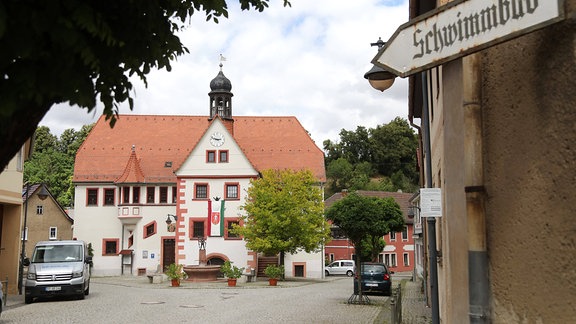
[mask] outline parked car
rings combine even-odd
[[[391,296],[391,275],[393,272],[388,270],[387,266],[382,263],[362,262],[361,266],[362,290],[363,294],[379,294],[387,296]],[[356,274],[354,282],[354,293],[358,294],[358,279]]]
[[[339,260],[331,263],[327,266],[325,268],[325,274],[326,276],[335,275],[346,275],[350,277],[354,275],[355,268],[355,264],[354,260]]]
[[[58,295],[73,295],[81,299],[89,295],[90,277],[90,265],[92,262],[92,258],[88,253],[87,245],[83,241],[77,240],[69,240],[65,241],[41,241],[36,244],[31,261],[25,258],[24,265],[29,266],[27,277],[25,283],[25,303],[29,304],[33,302],[34,298],[39,297]]]

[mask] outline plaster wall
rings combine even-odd
[[[21,249],[21,238],[22,221],[21,217],[22,213],[22,192],[23,176],[22,172],[24,149],[22,149],[9,163],[0,173],[0,251],[0,280],[9,280],[8,290],[8,294],[17,294],[17,288],[20,253]]]
[[[72,233],[72,221],[67,218],[63,213],[61,209],[57,206],[55,201],[50,197],[44,200],[39,199],[36,193],[29,198],[28,205],[28,213],[26,219],[28,231],[26,246],[26,256],[31,257],[36,243],[40,241],[49,240],[49,234],[50,227],[57,227],[57,240],[69,240],[73,238]],[[37,206],[42,206],[43,211],[42,214],[37,214]],[[25,208],[23,206],[23,214]]]
[[[487,191],[486,209],[493,323],[572,323],[576,317],[576,226],[574,221],[576,178],[576,93],[574,89],[576,77],[576,0],[566,0],[567,20],[483,51],[483,75],[482,102],[484,130],[485,187]]]

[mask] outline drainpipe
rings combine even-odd
[[[439,318],[438,276],[437,263],[436,223],[436,217],[427,217],[427,225],[428,247],[429,251],[428,255],[429,259],[430,288],[432,317],[432,323],[436,324],[440,323]],[[427,88],[427,73],[422,73],[422,83],[423,101],[422,116],[423,134],[426,167],[425,168],[426,188],[432,188],[432,169],[431,154],[430,125]]]
[[[481,96],[481,79],[480,58],[479,54],[472,54],[462,59],[463,65],[463,99],[465,135],[464,152],[466,211],[467,215],[469,246],[468,258],[469,276],[469,315],[470,323],[490,323],[488,261],[486,237],[485,192],[483,177],[483,151]]]

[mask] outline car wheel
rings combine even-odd
[[[31,304],[33,301],[33,297],[31,296],[25,296],[25,304]]]
[[[325,270],[325,275],[327,278],[330,274],[329,273],[329,271]]]
[[[347,274],[348,277],[352,277],[353,276],[353,272],[350,270],[348,270],[346,274]]]
[[[89,295],[90,286],[89,281],[86,290],[85,288],[84,295],[87,296]]]

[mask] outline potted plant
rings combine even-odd
[[[278,279],[282,277],[285,273],[284,266],[282,265],[269,265],[265,268],[264,272],[265,274],[269,279],[269,285],[272,286],[276,286],[277,284]]]
[[[180,286],[180,282],[181,280],[186,278],[187,276],[185,272],[183,270],[183,265],[174,263],[167,266],[164,273],[171,281],[172,286],[176,287]]]
[[[225,261],[225,262],[221,268],[222,273],[228,278],[228,286],[232,286],[232,287],[236,286],[237,278],[238,278],[242,275],[244,268],[239,268],[231,264],[233,263],[229,261]]]

